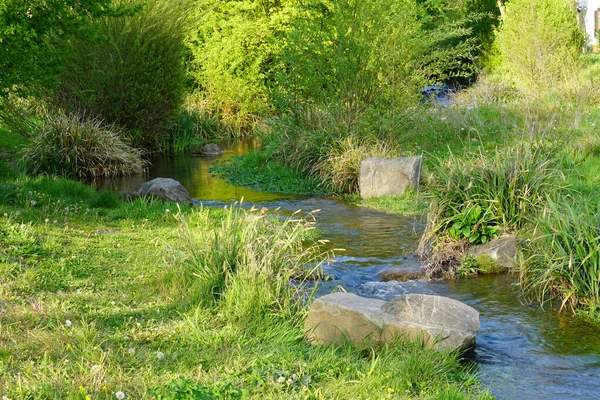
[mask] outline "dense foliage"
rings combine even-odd
[[[82,29],[89,24],[90,18],[110,15],[114,16],[123,14],[126,8],[113,6],[112,0],[54,0],[38,1],[4,0],[0,4],[0,95],[5,95],[9,89],[16,89],[22,92],[29,92],[45,88],[51,88],[57,85],[57,76],[65,62],[64,42],[82,33]]]
[[[83,111],[123,127],[136,145],[152,151],[162,150],[167,133],[169,120],[174,117],[182,102],[185,80],[183,60],[185,49],[183,42],[186,31],[186,14],[192,5],[190,1],[169,2],[164,0],[146,3],[135,15],[95,19],[90,29],[96,29],[103,34],[99,39],[90,35],[71,41],[69,47],[70,52],[59,90],[53,98],[63,108],[72,111]],[[143,3],[132,0],[125,3],[132,7]]]
[[[578,24],[576,12],[572,4],[563,0],[512,0],[506,4],[504,17],[497,36],[497,43],[501,57],[501,65],[505,71],[521,90],[528,94],[539,95],[559,86],[567,84],[577,76],[578,54],[583,44],[583,34]]]

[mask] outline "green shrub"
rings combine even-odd
[[[497,35],[497,43],[501,58],[500,63],[503,73],[508,74],[524,93],[534,96],[538,96],[565,84],[569,84],[577,75],[578,54],[583,44],[583,34],[578,25],[575,9],[571,3],[563,0],[512,0],[505,5],[505,15]]]
[[[190,75],[211,111],[229,128],[229,133],[236,136],[247,133],[254,125],[257,115],[267,112],[270,107],[267,83],[274,56],[282,45],[281,32],[285,31],[294,12],[297,8],[296,2],[291,0],[276,1],[260,1],[256,0],[240,1],[215,0],[210,2],[204,2],[198,11],[193,31],[188,40],[191,51],[191,59],[188,66]]]
[[[561,198],[555,201],[548,197],[546,206],[536,219],[538,236],[533,242],[531,248],[532,255],[523,266],[520,278],[524,292],[543,303],[554,300],[560,301],[560,307],[574,310],[579,307],[583,308],[596,306],[600,300],[600,209],[583,203],[581,199]]]
[[[111,176],[135,173],[141,173],[144,168],[144,163],[141,158],[141,152],[125,143],[121,137],[122,132],[113,126],[105,126],[99,119],[90,119],[83,115],[69,115],[60,112],[53,114],[48,114],[38,126],[37,132],[30,137],[30,143],[23,153],[22,160],[29,172],[33,174],[50,174],[68,177],[91,178],[102,176]]]
[[[102,39],[85,38],[73,41],[67,64],[56,99],[62,107],[70,111],[83,111],[124,128],[133,140],[134,145],[153,151],[161,150],[169,127],[169,122],[182,102],[185,79],[183,60],[185,51],[184,40],[187,14],[190,10],[190,2],[151,1],[144,4],[142,10],[133,15],[117,18],[104,18],[95,20],[94,27],[102,30]],[[143,4],[137,0],[126,0],[125,4],[138,5]]]

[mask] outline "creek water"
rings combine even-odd
[[[477,337],[477,347],[467,357],[472,360],[480,379],[498,399],[600,399],[600,335],[591,325],[566,315],[559,315],[553,310],[542,311],[537,305],[525,305],[514,287],[515,277],[508,275],[491,275],[453,281],[445,280],[412,280],[405,282],[381,282],[378,277],[381,272],[391,268],[418,271],[415,248],[423,229],[422,222],[414,218],[387,214],[353,206],[335,198],[292,196],[254,191],[249,188],[232,186],[223,180],[212,176],[208,170],[218,159],[183,156],[175,156],[152,160],[152,166],[145,175],[96,182],[96,187],[130,192],[143,182],[158,176],[173,178],[181,182],[195,199],[200,200],[204,205],[220,207],[243,198],[245,203],[258,205],[272,210],[279,208],[278,214],[288,215],[298,210],[309,212],[316,209],[317,226],[332,247],[346,249],[336,252],[336,257],[325,268],[325,273],[334,278],[321,284],[320,293],[328,293],[340,287],[360,295],[387,300],[406,293],[436,294],[453,298],[470,305],[480,312],[481,329]],[[221,158],[241,155],[254,148],[256,143],[249,141],[221,143],[225,151]]]

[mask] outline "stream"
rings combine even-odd
[[[256,204],[269,209],[281,208],[279,212],[286,215],[300,209],[304,211],[321,210],[316,214],[317,225],[324,239],[330,240],[332,247],[346,249],[336,253],[336,258],[324,267],[325,273],[334,278],[320,285],[320,294],[329,293],[339,286],[359,295],[387,300],[406,293],[420,293],[446,296],[464,302],[480,312],[481,329],[477,337],[477,346],[469,357],[473,360],[479,378],[498,399],[589,399],[600,398],[600,334],[591,326],[567,315],[559,315],[553,310],[542,311],[538,305],[525,305],[514,287],[515,277],[510,275],[491,275],[458,280],[412,280],[405,282],[380,282],[377,275],[390,268],[418,271],[418,261],[414,255],[419,238],[424,228],[423,223],[416,218],[392,215],[350,205],[336,198],[297,196],[254,191],[249,188],[232,186],[220,178],[212,177],[208,170],[219,158],[204,158],[179,155],[152,160],[152,166],[146,175],[107,180],[95,182],[97,188],[130,192],[143,182],[158,176],[176,179],[184,185],[193,197],[208,206],[220,207],[243,198],[245,203]],[[249,140],[221,143],[225,151],[220,159],[244,154],[256,147],[256,143]]]

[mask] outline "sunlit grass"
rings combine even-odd
[[[199,398],[261,399],[404,398],[489,398],[472,375],[461,366],[456,355],[422,349],[418,343],[399,344],[364,353],[351,347],[314,347],[305,342],[302,324],[305,307],[288,278],[301,279],[305,261],[310,269],[318,267],[319,253],[306,246],[314,235],[310,233],[311,222],[294,217],[286,222],[233,206],[226,209],[193,208],[145,200],[123,202],[112,194],[98,193],[77,182],[48,178],[1,180],[2,188],[13,187],[13,194],[0,198],[0,387],[0,395],[12,399],[62,398],[71,399],[159,398],[164,399]],[[207,279],[224,270],[220,285],[206,285]]]

